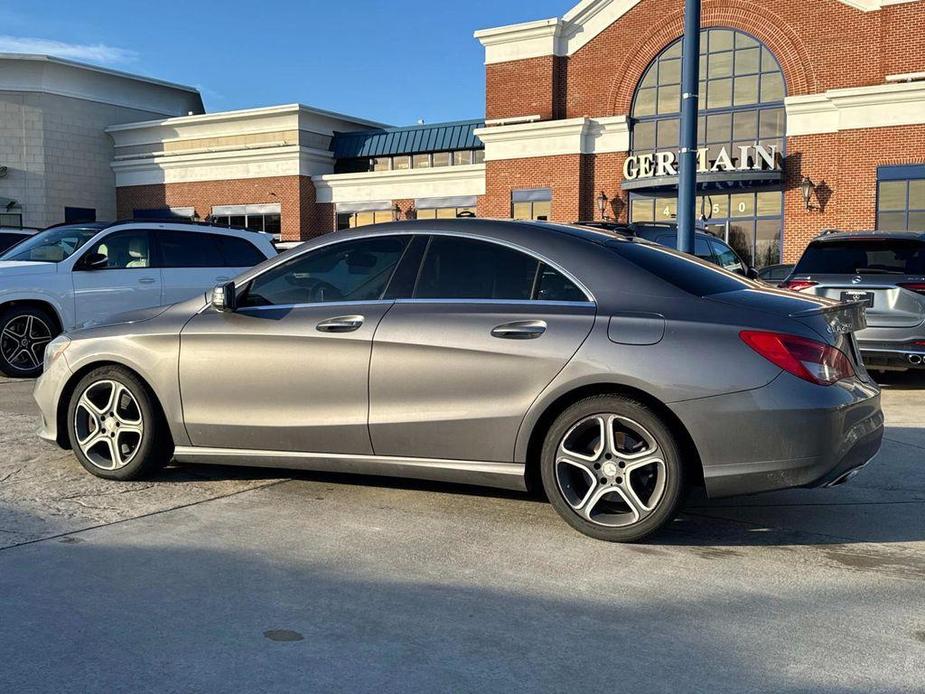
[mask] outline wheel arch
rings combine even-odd
[[[49,301],[44,299],[26,298],[18,299],[17,298],[0,301],[0,312],[12,307],[29,307],[39,309],[46,312],[56,321],[58,333],[62,332],[64,323],[59,308]]]
[[[625,396],[638,401],[651,409],[663,419],[676,438],[681,449],[682,459],[692,484],[699,486],[704,485],[703,466],[699,453],[689,432],[678,416],[664,403],[649,393],[636,387],[617,383],[600,382],[581,385],[562,393],[546,405],[531,427],[526,446],[525,475],[528,489],[532,492],[543,489],[540,477],[540,461],[542,449],[546,434],[557,417],[574,403],[586,398],[599,395],[612,395]]]
[[[106,367],[116,367],[126,370],[136,377],[146,388],[158,413],[168,432],[171,431],[159,396],[147,378],[129,365],[113,360],[100,360],[83,365],[70,376],[62,389],[56,406],[57,442],[60,447],[69,450],[71,447],[69,437],[67,415],[71,398],[80,380],[89,373],[99,368]]]

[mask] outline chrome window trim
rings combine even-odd
[[[422,304],[449,304],[458,305],[462,304],[487,305],[547,306],[587,308],[597,308],[594,302],[527,300],[481,299],[397,299],[389,300],[323,302],[240,307],[235,312],[278,310],[287,310],[303,308],[328,307],[346,307],[362,305]]]
[[[266,268],[257,274],[248,277],[243,281],[249,283],[266,273],[276,268],[282,263],[292,261],[305,255],[339,243],[347,243],[366,239],[402,236],[444,236],[456,238],[463,238],[495,244],[523,253],[559,272],[576,285],[585,295],[588,302],[596,305],[596,298],[587,286],[573,274],[554,261],[535,251],[511,242],[464,232],[450,232],[442,230],[422,230],[406,230],[387,233],[379,233],[356,236],[349,239],[335,239],[323,244],[288,255],[285,259]],[[487,300],[494,302],[498,300]]]

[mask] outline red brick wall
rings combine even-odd
[[[585,194],[589,180],[588,165],[592,157],[577,154],[559,156],[516,159],[500,161],[490,161],[486,163],[486,195],[479,199],[478,216],[483,217],[511,218],[511,194],[513,190],[527,188],[542,188],[547,187],[552,189],[552,219],[558,221],[574,221],[587,218],[593,211],[587,207],[589,196]]]
[[[334,214],[332,205],[319,205],[315,203],[315,189],[309,177],[286,176],[216,181],[190,182],[122,187],[117,188],[117,209],[120,218],[131,218],[135,209],[152,209],[170,207],[193,207],[200,218],[205,218],[210,215],[213,206],[221,205],[277,203],[281,205],[282,234],[283,240],[295,240],[312,237],[334,229]]]
[[[832,134],[792,137],[788,138],[788,156],[785,162],[784,223],[784,262],[794,262],[810,240],[826,227],[852,230],[873,229],[876,225],[877,167],[881,165],[925,163],[925,125],[848,130]],[[807,176],[817,185],[817,197],[812,200],[813,209],[806,210],[799,186],[803,176]]]
[[[538,114],[544,119],[554,118],[556,90],[563,88],[556,76],[556,65],[563,63],[552,56],[545,56],[486,66],[486,119],[493,119]]]

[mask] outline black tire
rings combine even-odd
[[[44,347],[61,332],[56,318],[48,312],[38,307],[13,305],[0,311],[0,370],[9,377],[34,378],[40,375],[43,369]]]
[[[554,421],[545,438],[540,465],[543,485],[549,501],[564,520],[579,532],[597,539],[613,542],[636,542],[651,535],[673,520],[681,505],[686,491],[685,471],[678,443],[667,424],[647,406],[631,398],[614,395],[601,395],[586,398],[571,405]],[[629,427],[620,439],[623,443],[635,441],[632,436],[632,425],[639,425],[646,431],[638,438],[639,463],[627,462],[606,452],[606,446],[598,447],[597,426],[603,427],[609,414],[623,419],[612,420],[617,428]],[[571,451],[576,445],[564,437],[568,434],[571,439],[587,442],[589,457],[596,457],[607,469],[602,469],[599,463],[578,461],[580,465],[570,465],[560,461],[571,456],[559,453],[561,442]],[[655,452],[651,459],[661,459],[664,466],[654,463],[624,475],[619,468],[630,469],[650,457],[642,453],[647,449]],[[634,511],[626,500],[632,492],[634,500],[643,498],[636,491],[644,493],[651,489],[651,494],[642,505],[651,509]],[[636,485],[631,492],[616,488],[619,484]],[[601,508],[610,513],[603,513],[594,520],[591,511]],[[610,527],[618,519],[629,519],[626,525]],[[644,434],[655,441],[657,450],[644,440]],[[591,502],[597,498],[601,499],[596,507]]]
[[[95,476],[113,480],[133,480],[142,478],[166,465],[172,457],[173,445],[169,430],[161,410],[148,386],[134,373],[120,366],[104,366],[91,371],[80,380],[72,393],[67,412],[67,429],[71,447],[81,465]],[[141,436],[119,431],[119,425],[109,412],[94,416],[85,406],[78,406],[85,393],[98,400],[100,395],[106,400],[105,390],[111,382],[120,385],[134,398],[134,403],[122,393],[120,401],[127,404],[125,413],[119,414],[120,405],[103,409],[111,409],[121,416],[128,412],[131,420],[140,415]],[[107,419],[96,431],[105,434],[112,426],[119,455],[129,462],[109,470],[101,465],[107,457],[111,459],[114,451],[104,440],[85,452],[80,442],[89,439],[94,427],[84,424],[95,416]],[[82,440],[77,429],[86,427],[87,431],[82,431]]]

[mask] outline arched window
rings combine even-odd
[[[770,51],[752,36],[734,29],[713,28],[701,30],[698,147],[708,149],[707,162],[711,166],[723,148],[734,165],[738,166],[742,146],[773,145],[782,156],[785,144],[784,78],[778,62]],[[756,188],[743,181],[741,188],[700,192],[698,208],[728,239],[746,259],[759,265],[772,264],[779,255],[782,198],[780,186]],[[643,74],[632,103],[632,155],[678,150],[681,97],[681,38],[664,49]],[[672,221],[676,214],[676,198],[669,190],[653,190],[632,193],[630,215],[634,221]]]
[[[753,145],[756,141],[783,146],[785,85],[779,64],[769,50],[752,37],[740,31],[725,29],[708,29],[701,32],[701,39],[698,142],[701,146],[726,145],[730,156],[737,151],[736,144]],[[633,128],[633,152],[664,151],[678,147],[681,69],[681,39],[667,47],[646,70],[639,84],[633,103],[632,116],[636,121]]]

